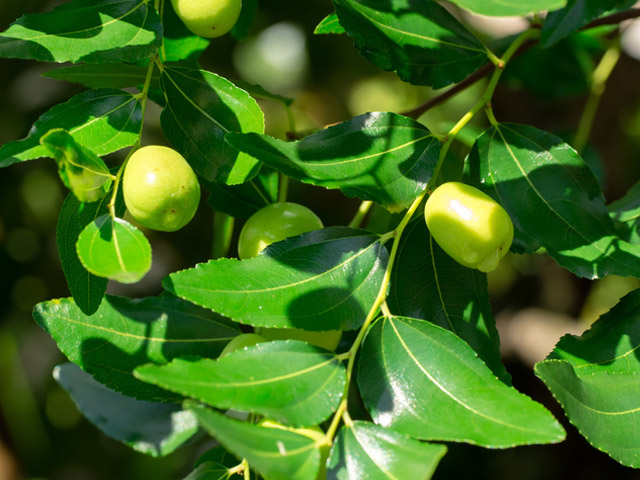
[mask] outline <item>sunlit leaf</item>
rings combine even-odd
[[[347,32],[344,29],[340,24],[336,13],[334,12],[323,19],[316,27],[313,33],[317,35],[326,34],[343,34]]]
[[[493,16],[520,16],[545,10],[560,8],[566,5],[567,0],[529,0],[525,1],[519,0],[450,0],[455,4],[465,9],[482,15]]]
[[[140,86],[144,84],[147,74],[147,68],[133,65],[123,64],[80,64],[46,71],[41,75],[44,77],[80,84],[90,88],[120,88]],[[155,71],[152,80],[152,85],[159,86],[159,75]]]

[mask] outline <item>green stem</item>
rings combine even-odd
[[[212,259],[227,257],[230,249],[235,223],[235,219],[231,216],[221,212],[216,211],[214,214],[214,239],[212,249]]]
[[[606,83],[614,69],[621,55],[620,39],[618,37],[613,40],[611,45],[606,51],[593,73],[590,90],[577,130],[573,143],[573,147],[581,154],[589,138],[600,102],[606,87]]]
[[[289,181],[289,177],[288,176],[284,174],[280,174],[280,179],[278,195],[278,202],[286,202],[288,194]]]
[[[363,201],[360,205],[358,210],[355,215],[351,221],[348,225],[351,228],[359,228],[361,225],[364,219],[372,207],[374,202],[368,201]]]

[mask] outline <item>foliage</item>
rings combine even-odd
[[[60,213],[57,235],[62,266],[72,297],[42,302],[33,309],[36,322],[51,335],[71,363],[56,367],[55,378],[71,395],[82,413],[106,434],[145,454],[164,457],[193,438],[199,426],[222,444],[222,450],[195,465],[188,479],[226,479],[243,472],[246,478],[287,479],[431,478],[450,440],[490,448],[562,442],[566,432],[548,409],[514,388],[503,364],[484,273],[458,264],[439,247],[421,215],[423,203],[458,163],[450,148],[461,138],[472,138],[462,178],[503,206],[514,224],[513,253],[545,253],[578,278],[594,279],[613,274],[640,278],[640,247],[637,238],[638,187],[613,205],[607,205],[599,181],[581,155],[590,127],[588,114],[572,143],[532,126],[498,121],[490,104],[503,73],[525,49],[570,45],[580,30],[614,21],[634,2],[583,0],[454,0],[460,10],[494,16],[521,15],[554,9],[544,21],[534,15],[528,28],[501,45],[487,42],[435,0],[332,0],[336,12],[318,20],[316,34],[349,36],[364,59],[415,86],[452,87],[447,96],[464,90],[484,75],[490,77],[475,103],[442,135],[425,127],[429,105],[405,113],[374,110],[314,132],[297,132],[293,121],[286,140],[265,134],[265,116],[257,99],[275,101],[294,119],[292,100],[241,81],[231,81],[196,63],[209,41],[195,36],[181,24],[168,0],[72,0],[50,12],[25,15],[0,34],[0,57],[71,64],[44,74],[89,88],[41,115],[26,138],[0,146],[0,168],[49,156],[56,162],[61,180],[70,191]],[[138,283],[152,268],[152,250],[144,230],[125,220],[121,192],[124,167],[141,145],[151,101],[163,110],[158,119],[167,142],[187,160],[210,195],[207,206],[223,223],[248,218],[267,205],[286,201],[288,180],[336,190],[363,203],[350,225],[326,227],[273,243],[253,259],[230,258],[225,228],[214,231],[215,258],[164,277],[160,296],[135,299],[106,295],[107,281]],[[640,294],[635,290],[580,338],[566,336],[535,370],[589,443],[624,465],[639,468],[636,336],[640,323]],[[228,342],[241,333],[266,327],[315,332],[344,330],[337,354],[299,339],[266,341],[219,356]],[[598,71],[612,70],[620,44],[610,28],[588,55],[605,53]],[[397,214],[389,231],[380,233],[364,220],[373,204]],[[258,5],[248,0],[232,33],[239,39],[246,35]],[[492,125],[482,133],[463,128],[483,111]],[[129,148],[123,164],[107,166],[108,154]],[[602,88],[592,88],[590,101],[598,101]],[[281,423],[275,427],[260,423],[264,417]],[[303,427],[317,427],[324,433],[313,435]],[[593,75],[602,87],[607,75]]]

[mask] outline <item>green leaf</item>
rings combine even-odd
[[[68,363],[55,367],[53,375],[56,380],[71,396],[79,410],[87,419],[108,436],[127,445],[136,451],[155,457],[166,456],[174,451],[197,433],[198,423],[191,411],[184,411],[179,405],[147,402],[128,397],[109,389],[96,381],[76,365]]]
[[[266,164],[291,177],[304,182],[328,188],[338,188],[347,196],[374,201],[395,212],[407,208],[424,189],[429,181],[440,151],[440,144],[424,126],[413,120],[394,113],[375,112],[362,115],[307,137],[299,142],[287,142],[265,135],[252,134],[238,135],[231,134],[227,136],[228,142],[238,149],[257,158]]]
[[[354,40],[356,47],[362,56],[380,68],[387,71],[395,71],[402,80],[417,85],[427,85],[437,89],[460,81],[480,67],[487,59],[487,48],[476,38],[443,7],[434,1],[392,0],[333,0],[340,23]]]
[[[356,421],[349,425],[343,426],[336,439],[329,462],[328,471],[328,478],[340,480],[361,480],[365,471],[366,478],[394,480],[399,479],[428,480],[434,472],[438,463],[448,449],[443,445],[435,445],[421,442],[406,436],[364,421]]]
[[[323,19],[316,27],[313,33],[317,35],[328,34],[334,34],[338,35],[346,33],[345,29],[340,25],[338,17],[336,13],[334,12]]]
[[[87,148],[97,155],[102,156],[132,145],[138,140],[141,126],[141,106],[134,95],[120,90],[110,89],[88,91],[78,94],[65,103],[55,106],[39,118],[32,127],[28,137],[24,139],[8,143],[0,147],[0,168],[9,166],[16,163],[48,156],[47,150],[39,144],[40,137],[52,129],[61,128],[68,131],[76,142]]]
[[[76,245],[79,235],[86,226],[94,221],[99,217],[108,213],[109,195],[101,200],[90,204],[79,202],[73,194],[69,194],[63,203],[58,219],[57,230],[57,242],[62,268],[70,291],[76,304],[85,314],[90,315],[97,310],[105,294],[108,280],[89,273],[83,266],[77,254]],[[116,215],[123,215],[125,210],[124,202],[121,193],[116,198]]]
[[[236,351],[217,360],[205,359],[176,359],[166,366],[148,365],[137,368],[135,372],[136,377],[142,380],[195,399],[218,408],[247,411],[271,418],[279,422],[296,427],[314,426],[327,419],[336,409],[341,399],[346,380],[345,368],[334,354],[300,341],[289,340],[263,343]]]
[[[78,237],[77,248],[78,256],[83,266],[92,274],[123,283],[136,283],[144,277],[151,267],[151,246],[143,233],[131,224],[120,218],[114,218],[107,214],[98,218],[87,226]]]
[[[603,16],[608,15],[632,7],[636,2],[636,0],[568,0],[563,8],[549,13],[545,19],[541,35],[541,44],[546,47],[553,45],[585,26],[592,21]]]
[[[239,17],[236,23],[230,33],[237,40],[242,40],[248,37],[250,29],[254,21],[256,15],[258,4],[258,0],[242,0],[242,9]]]
[[[610,213],[611,218],[617,223],[618,231],[622,230],[624,238],[635,245],[640,245],[640,182],[638,182],[620,199],[612,203],[607,207]]]
[[[567,0],[529,0],[525,1],[519,0],[450,0],[455,4],[469,11],[483,15],[492,16],[520,16],[532,13],[563,7],[567,4]]]
[[[222,212],[237,218],[248,218],[258,210],[277,201],[279,177],[277,173],[265,166],[256,177],[240,185],[234,185],[218,184],[211,182],[203,181],[204,185],[210,193],[207,202],[214,211]]]
[[[391,278],[391,285],[387,301],[390,308],[396,315],[426,320],[450,331],[467,342],[499,379],[510,385],[510,377],[501,361],[500,342],[488,297],[486,274],[462,266],[445,253],[432,238],[422,215],[407,226],[400,242]]]
[[[315,478],[320,466],[320,440],[289,429],[285,429],[264,427],[231,419],[205,407],[189,402],[188,406],[196,415],[202,427],[215,437],[231,452],[239,458],[246,458],[251,466],[267,479],[271,480],[310,480]]]
[[[635,290],[626,296],[609,312],[601,317],[589,330],[579,337],[568,335],[562,338],[548,358],[535,366],[535,374],[542,379],[562,406],[570,421],[591,444],[624,465],[635,468],[640,468],[640,409],[638,405],[638,392],[640,388],[640,361],[637,353],[640,328],[640,290]]]
[[[255,132],[262,133],[264,129],[264,120],[262,112],[254,99],[244,91],[225,79],[207,71],[165,66],[161,78],[162,86],[168,103],[161,116],[162,127],[167,138],[177,150],[182,153],[199,175],[210,181],[223,182],[229,184],[243,183],[257,174],[260,164],[250,156],[238,152],[224,141],[225,135],[230,132]]]
[[[358,382],[364,402],[374,421],[379,425],[424,440],[460,441],[492,448],[506,448],[518,445],[560,442],[566,433],[552,415],[541,405],[498,380],[467,344],[449,331],[425,321],[401,317],[382,318],[371,327],[365,340],[359,363]]]
[[[100,63],[134,62],[152,56],[161,45],[162,27],[160,19],[153,7],[145,0],[77,0],[64,4],[49,12],[22,16],[5,31],[0,34],[0,57],[28,59],[46,62]]]
[[[237,466],[240,462],[237,458],[227,451],[222,445],[219,444],[205,452],[197,459],[194,466],[197,467],[204,463],[215,463],[230,468]]]
[[[610,274],[640,277],[640,247],[629,244],[617,236],[597,180],[588,166],[572,148],[558,137],[529,126],[510,124],[500,124],[489,129],[478,138],[468,157],[467,180],[502,204],[513,220],[515,232],[512,250],[531,253],[543,246],[554,260],[578,276],[588,278],[597,278]]]
[[[90,88],[115,88],[136,87],[145,83],[147,72],[147,67],[141,67],[133,65],[123,64],[81,64],[67,67],[58,68],[44,72],[41,76],[49,78],[80,84]],[[152,78],[152,85],[159,86],[159,76],[155,71]]]
[[[241,332],[226,319],[168,294],[142,299],[128,299],[107,295],[94,315],[85,315],[71,299],[52,300],[38,304],[34,310],[34,318],[55,340],[62,353],[101,383],[121,393],[142,400],[175,400],[177,396],[134,378],[133,371],[136,367],[149,363],[164,364],[179,356],[196,355],[215,358],[229,341]]]
[[[160,53],[161,57],[164,62],[175,62],[185,60],[196,60],[205,49],[210,45],[211,41],[192,33],[179,18],[173,8],[173,2],[165,0],[162,20],[164,29],[163,40],[163,47]]]
[[[245,324],[267,327],[298,328],[315,331],[357,329],[363,322],[366,314],[378,293],[388,259],[388,255],[378,236],[367,232],[340,227],[334,227],[312,232],[269,245],[259,256],[241,261],[224,258],[198,265],[194,268],[172,274],[163,281],[163,286],[174,294]]]
[[[253,84],[242,80],[234,79],[233,84],[249,93],[252,97],[257,98],[270,100],[275,101],[285,106],[289,106],[293,103],[294,99],[270,92],[260,85]]]
[[[200,465],[186,477],[183,480],[227,480],[232,476],[228,468],[222,465],[211,462],[207,462]]]
[[[66,187],[77,197],[79,201],[88,203],[97,201],[103,198],[110,189],[114,177],[111,174],[104,161],[90,150],[77,143],[69,133],[61,129],[53,129],[40,138],[40,142],[57,162],[59,175]]]

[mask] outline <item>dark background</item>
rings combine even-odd
[[[79,480],[179,479],[186,475],[197,456],[210,444],[202,440],[160,460],[150,459],[106,437],[79,415],[72,402],[51,377],[52,366],[65,361],[52,340],[32,321],[31,310],[36,302],[69,295],[59,262],[55,238],[56,215],[66,194],[51,160],[40,159],[0,171],[0,417],[0,480],[30,479]],[[561,445],[521,447],[508,450],[489,450],[452,443],[434,478],[521,479],[561,479],[640,478],[640,474],[621,466],[589,445],[568,422],[542,383],[532,375],[532,363],[543,358],[563,332],[579,332],[629,290],[638,287],[638,281],[613,277],[596,282],[578,280],[545,256],[508,256],[498,271],[490,276],[491,295],[505,350],[505,361],[516,387],[551,409],[567,428],[569,438]],[[230,78],[260,79],[269,88],[296,98],[294,105],[299,130],[320,128],[370,110],[406,111],[435,94],[427,88],[407,85],[360,58],[347,36],[312,36],[315,25],[332,10],[329,0],[294,2],[262,0],[248,41],[239,43],[228,36],[214,40],[200,61],[205,68]],[[499,120],[525,123],[570,137],[580,118],[586,96],[588,73],[599,57],[597,41],[547,52],[535,51],[523,56],[510,66],[492,102]],[[585,155],[601,179],[607,200],[616,200],[640,178],[640,63],[624,55],[609,81],[593,130],[592,141]],[[84,89],[41,77],[39,73],[55,66],[0,58],[0,144],[25,136],[33,122],[46,110]],[[158,294],[161,278],[169,272],[206,260],[211,256],[212,213],[203,200],[195,220],[179,233],[148,232],[154,251],[154,268],[142,283],[132,286],[110,285],[110,292],[131,297]],[[291,184],[290,200],[309,205],[327,225],[347,224],[359,204],[334,192]],[[479,84],[421,118],[436,133],[444,133],[475,101],[483,90]],[[292,65],[269,66],[269,59],[256,61],[260,45],[279,33],[305,37],[305,47],[291,53]],[[21,14],[48,10],[58,3],[36,0],[16,2],[0,0],[0,31]],[[263,103],[270,134],[283,136],[287,118],[276,104]],[[151,108],[143,143],[164,143],[159,130],[158,109]],[[289,22],[271,31],[272,37],[258,35],[271,25]],[[461,157],[469,147],[458,142],[453,151]],[[481,128],[487,123],[480,114],[471,127]],[[108,161],[115,166],[122,158],[116,155]]]

